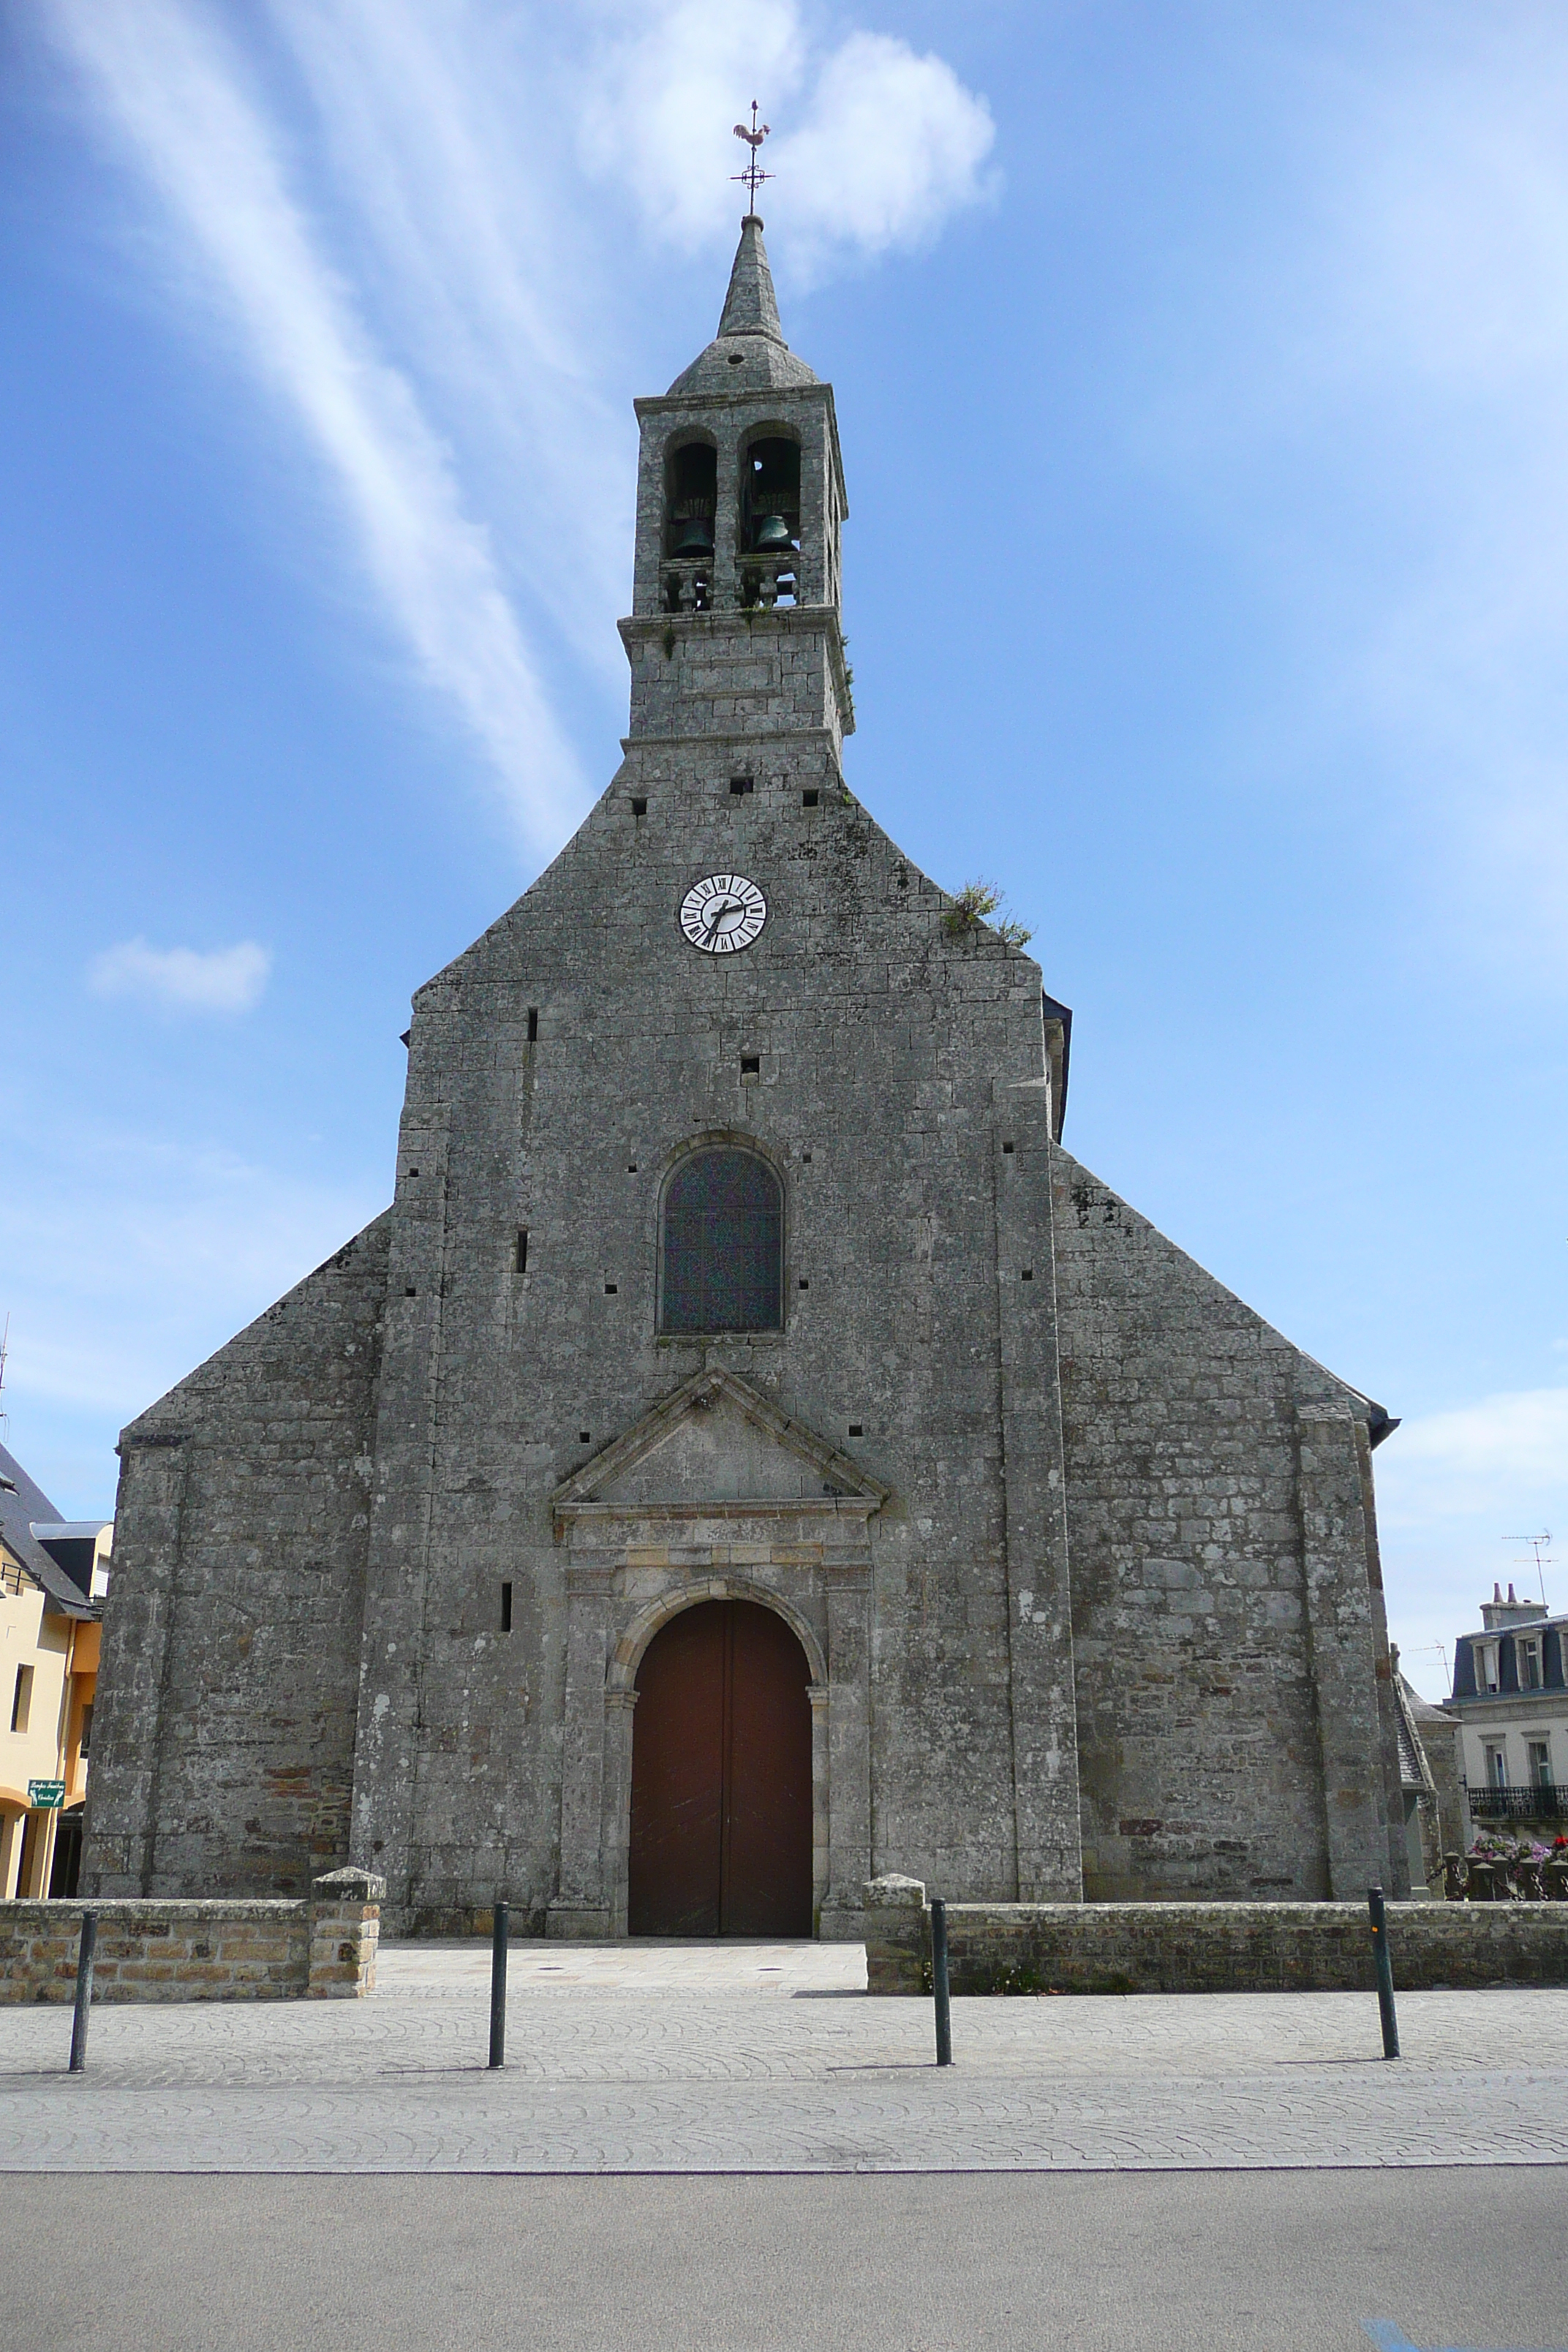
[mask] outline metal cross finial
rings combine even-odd
[[[753,100],[751,109],[752,123],[750,129],[739,122],[733,128],[733,135],[749,145],[751,154],[747,170],[731,177],[747,186],[749,194],[748,213],[754,215],[756,209],[756,194],[759,184],[775,176],[759,167],[758,152],[764,139],[770,134],[770,125],[758,123],[758,102]]]

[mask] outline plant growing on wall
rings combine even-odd
[[[984,921],[1007,945],[1022,949],[1033,937],[1032,929],[1004,913],[1001,920],[990,919],[1006,906],[1001,889],[979,877],[964,885],[943,913],[943,924],[950,936],[960,938],[973,935]]]

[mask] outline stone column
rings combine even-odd
[[[1390,1674],[1382,1628],[1381,1596],[1374,1591],[1374,1543],[1360,1450],[1366,1433],[1343,1402],[1317,1401],[1297,1405],[1300,1515],[1303,1547],[1304,1596],[1319,1730],[1330,1895],[1334,1900],[1356,1900],[1375,1879],[1398,1897],[1410,1892],[1402,1827],[1397,1841],[1391,1841],[1380,1680]]]
[[[635,1712],[638,1694],[635,1688],[607,1688],[605,1698],[604,1800],[605,1888],[609,1914],[608,1935],[618,1937],[628,1933],[630,1811]]]
[[[350,1866],[314,1878],[311,1890],[309,1996],[323,1998],[361,1998],[374,1990],[381,1903],[387,1890],[384,1877]]]
[[[605,1855],[605,1772],[606,1686],[614,1565],[569,1561],[566,1567],[567,1624],[562,1761],[560,1866],[557,1895],[548,1908],[546,1935],[572,1938],[606,1937],[613,1931]]]
[[[822,1933],[821,1921],[830,1882],[830,1685],[808,1684],[807,1696],[811,1710],[812,1830],[812,1875],[813,1906],[818,1934]]]
[[[870,1866],[871,1837],[869,1561],[851,1571],[826,1565],[824,1574],[828,1634],[828,1698],[826,1729],[827,1883],[822,1904],[820,1933],[829,1939],[858,1935],[863,1887]]]

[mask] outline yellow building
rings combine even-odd
[[[111,1522],[64,1522],[54,1506],[4,1447],[0,1447],[0,1899],[75,1894],[90,1747],[90,1733]]]

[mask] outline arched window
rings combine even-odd
[[[668,1182],[664,1202],[661,1328],[668,1331],[730,1331],[777,1329],[782,1324],[783,1200],[779,1180],[758,1155],[740,1149],[713,1149],[694,1153],[681,1163]]]

